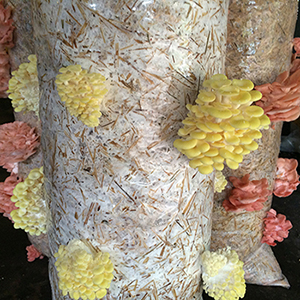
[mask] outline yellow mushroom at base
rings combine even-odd
[[[237,253],[229,248],[220,249],[215,252],[206,251],[201,255],[202,265],[202,274],[203,284],[205,292],[216,300],[236,300],[244,297],[246,289],[245,278],[244,280],[243,262],[239,260]]]
[[[10,201],[15,202],[15,206],[19,208],[12,211],[10,214],[14,222],[14,226],[16,229],[20,228],[27,232],[31,235],[39,235],[42,233],[46,233],[46,222],[47,218],[46,207],[46,202],[43,196],[42,191],[43,181],[44,183],[43,167],[31,170],[28,176],[25,181],[17,184],[13,191],[13,195]]]
[[[263,137],[259,129],[268,129],[270,121],[261,108],[251,104],[260,99],[262,93],[252,90],[254,86],[250,80],[244,79],[238,79],[228,80],[226,76],[222,74],[216,74],[202,84],[206,88],[200,91],[196,101],[196,105],[188,104],[186,106],[189,111],[186,119],[181,122],[185,125],[177,132],[181,139],[176,139],[173,144],[181,153],[185,154],[190,161],[190,167],[198,169],[201,174],[210,174],[213,170],[222,171],[224,167],[224,160],[230,169],[237,169],[243,160],[243,156],[257,149],[259,145],[253,140]],[[221,160],[214,159],[221,157]]]
[[[53,256],[57,258],[55,265],[58,273],[59,283],[59,287],[62,292],[63,296],[69,295],[72,299],[92,300],[102,298],[105,296],[113,278],[114,277],[112,273],[114,269],[113,265],[109,257],[109,253],[101,251],[97,252],[89,247],[82,241],[78,239],[74,239],[67,244],[69,245],[61,245],[58,250]]]
[[[61,74],[58,74],[55,81],[58,93],[70,114],[76,117],[86,125],[90,127],[95,127],[99,125],[99,118],[102,114],[100,111],[101,102],[107,91],[105,87],[105,77],[98,73],[88,73],[87,70],[83,70],[80,65],[72,65],[60,69]]]
[[[222,173],[221,171],[216,171],[215,173],[214,190],[215,192],[220,193],[224,190],[227,184],[227,181],[225,177]]]

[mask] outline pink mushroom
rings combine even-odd
[[[35,245],[31,245],[26,247],[27,253],[27,258],[28,262],[32,262],[36,259],[39,258],[39,259],[43,259],[45,257],[33,246]]]
[[[273,192],[277,197],[286,197],[292,194],[294,190],[296,190],[300,182],[299,180],[299,176],[297,172],[297,169],[298,163],[296,159],[289,159],[279,158],[277,161],[277,168],[276,173],[275,186]]]
[[[0,213],[3,213],[3,216],[8,217],[11,221],[12,219],[10,213],[17,208],[14,203],[10,199],[13,195],[13,190],[18,183],[22,181],[16,174],[7,177],[5,181],[0,183]]]
[[[267,197],[273,193],[268,189],[268,183],[266,178],[259,180],[249,181],[250,174],[247,174],[241,179],[234,177],[229,177],[229,179],[232,183],[234,187],[231,191],[230,196],[229,194],[229,199],[225,199],[222,204],[226,211],[235,212],[240,212],[244,210],[249,211],[257,211],[263,208],[263,203],[269,198]]]
[[[12,9],[9,5],[5,9],[1,2],[0,5],[0,51],[7,50],[7,48],[11,48],[14,46],[13,41],[13,32],[15,28],[12,24],[13,23],[13,19],[11,17],[11,13]]]
[[[268,83],[255,87],[255,89],[261,92],[263,96],[262,96],[261,100],[256,102],[256,104],[264,109],[265,114],[269,117],[272,122],[287,121],[292,121],[298,118],[300,114],[300,71],[299,66],[300,64],[298,59],[295,59],[292,64],[290,71],[286,71],[280,74],[272,84]]]
[[[14,122],[0,125],[0,166],[2,166],[10,171],[15,167],[15,163],[25,160],[36,152],[36,150],[39,145],[38,136],[35,132],[35,128],[31,128],[30,126],[23,122],[16,121]]]
[[[263,234],[263,237],[261,241],[262,243],[266,243],[271,246],[275,246],[276,245],[275,241],[277,241],[282,242],[284,238],[287,238],[289,233],[288,230],[292,228],[292,225],[290,221],[287,221],[285,216],[281,214],[276,215],[278,214],[277,213],[274,209],[270,209],[270,210],[271,211],[267,212],[267,216],[264,220],[265,226]]]

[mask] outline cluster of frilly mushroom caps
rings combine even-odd
[[[269,128],[270,122],[295,120],[300,115],[300,72],[296,59],[290,71],[280,74],[274,83],[255,87],[251,81],[246,79],[236,79],[230,80],[224,75],[218,74],[203,82],[204,89],[199,92],[195,105],[187,104],[189,113],[183,122],[184,126],[178,132],[180,139],[175,140],[174,145],[179,151],[188,157],[190,167],[197,168],[201,174],[209,174],[216,170],[216,191],[221,192],[227,183],[222,172],[225,163],[230,169],[237,169],[245,156],[259,147],[255,140],[262,137],[260,130]],[[0,126],[0,165],[12,173],[0,186],[0,211],[14,222],[15,228],[21,228],[33,235],[38,235],[47,231],[46,208],[42,193],[43,177],[43,168],[33,169],[24,181],[17,175],[17,164],[33,155],[39,145],[39,138],[35,130],[24,123],[18,121]],[[69,294],[74,299],[92,299],[104,297],[113,277],[113,266],[108,253],[96,252],[79,240],[73,240],[67,245],[61,245],[55,255],[60,287],[64,295]],[[107,91],[105,87],[105,79],[101,74],[89,73],[78,65],[72,65],[60,69],[56,79],[57,90],[69,113],[89,127],[98,126],[101,114],[101,102]],[[228,248],[213,252],[205,251],[202,255],[204,289],[215,299],[235,300],[245,295],[245,284],[243,266],[235,251]],[[13,76],[9,83],[9,96],[16,111],[33,111],[38,115],[38,101],[39,97],[36,61],[35,55],[30,55],[28,63],[21,64],[18,71],[12,72]],[[226,211],[235,213],[260,210],[272,191],[268,190],[268,181],[264,179],[249,181],[249,174],[241,178],[230,177],[233,188],[228,198],[224,201],[223,206]],[[7,76],[9,69],[6,49],[12,46],[12,33],[14,28],[10,19],[10,10],[0,5],[0,51],[1,77],[0,92],[3,96],[7,90]],[[278,159],[274,194],[280,197],[289,195],[299,185],[299,176],[296,170],[298,161]],[[284,216],[271,209],[264,220],[265,226],[262,242],[274,246],[276,241],[282,241],[288,234],[291,224]],[[28,260],[32,261],[42,255],[31,245],[28,249]]]
[[[183,138],[175,140],[174,145],[177,149],[191,159],[189,163],[190,167],[198,169],[201,174],[210,174],[215,168],[218,172],[223,170],[225,161],[229,168],[236,169],[243,160],[243,156],[257,149],[258,145],[254,140],[262,137],[260,129],[267,129],[270,122],[269,118],[265,115],[263,109],[257,106],[250,106],[253,102],[259,100],[262,96],[260,92],[253,90],[254,86],[252,82],[246,79],[238,80],[239,79],[229,80],[224,74],[213,75],[209,80],[204,80],[203,85],[206,89],[201,90],[196,100],[196,105],[187,104],[187,108],[189,111],[187,118],[182,121],[184,127],[179,130],[177,134]]]

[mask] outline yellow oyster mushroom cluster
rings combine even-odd
[[[77,239],[73,239],[67,246],[61,245],[57,253],[53,256],[57,258],[55,265],[58,272],[59,282],[59,287],[62,291],[63,295],[65,296],[69,293],[70,297],[76,300],[80,298],[83,300],[92,300],[96,298],[100,299],[105,296],[113,278],[114,277],[112,273],[114,269],[113,265],[109,257],[109,253],[103,252],[96,252],[88,247],[85,243]]]
[[[100,107],[102,99],[107,92],[107,90],[104,85],[105,77],[98,73],[88,73],[87,70],[83,70],[80,65],[72,65],[58,70],[63,74],[58,74],[55,81],[58,93],[70,114],[76,117],[86,125],[90,127],[95,127],[99,125],[99,117],[101,116]]]
[[[221,171],[216,171],[215,173],[214,190],[216,192],[221,193],[225,188],[227,184],[227,181],[225,177]]]
[[[37,67],[37,59],[36,55],[31,55],[28,57],[29,63],[24,63],[19,66],[18,70],[12,72],[12,77],[9,81],[9,88],[7,92],[9,93],[8,98],[12,99],[12,105],[15,111],[18,112],[22,111],[25,112],[34,111],[39,118],[39,87]]]
[[[211,79],[204,81],[203,86],[205,89],[201,90],[196,100],[196,105],[189,104],[186,106],[189,111],[187,118],[183,121],[184,127],[178,130],[178,135],[183,138],[174,141],[174,146],[181,152],[191,159],[189,165],[193,168],[198,168],[199,172],[203,174],[209,174],[215,169],[219,171],[223,170],[225,161],[229,168],[236,169],[243,160],[243,156],[257,149],[258,145],[254,140],[263,137],[259,129],[268,129],[270,122],[269,118],[265,115],[263,109],[255,105],[251,106],[252,103],[260,99],[262,95],[259,91],[253,90],[254,85],[250,80],[244,79],[239,80],[237,79],[229,80],[224,74],[212,75]]]
[[[239,260],[237,253],[229,248],[225,249],[220,249],[215,252],[205,251],[201,256],[203,269],[202,270],[202,277],[203,281],[204,289],[208,295],[212,297],[216,300],[234,300],[245,297],[246,286],[244,278],[243,262]]]
[[[20,228],[26,231],[31,235],[36,235],[38,236],[42,233],[46,233],[46,220],[47,216],[46,211],[46,203],[43,197],[42,192],[42,188],[44,180],[43,171],[43,167],[31,170],[24,182],[21,182],[17,184],[13,191],[13,195],[10,201],[15,202],[15,206],[19,208],[12,211],[10,214],[14,222],[14,226],[16,229]]]

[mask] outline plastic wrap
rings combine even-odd
[[[252,80],[256,85],[274,81],[278,74],[289,68],[292,51],[292,40],[296,19],[297,1],[257,1],[233,0],[229,5],[228,41],[226,59],[226,71],[229,78],[246,78]],[[261,243],[263,228],[263,220],[272,203],[272,195],[264,204],[263,209],[259,211],[234,213],[225,211],[221,204],[227,196],[231,187],[229,186],[221,194],[215,193],[215,202],[213,214],[213,223],[211,248],[216,249],[228,245],[238,252],[239,256],[245,263],[245,278],[247,282],[256,284],[289,286],[269,246]],[[279,153],[281,129],[282,125],[281,122],[272,125],[270,129],[262,131],[263,138],[258,141],[259,149],[246,156],[237,171],[226,168],[223,172],[226,177],[235,176],[240,178],[250,173],[250,180],[256,180],[264,178],[268,179],[270,190],[273,190],[277,158]]]
[[[51,0],[47,1],[33,1],[33,18],[41,93],[42,144],[44,153],[45,187],[52,217],[49,229],[50,248],[52,256],[61,244],[65,245],[74,238],[84,240],[88,245],[110,253],[115,269],[115,277],[105,299],[201,299],[200,275],[201,271],[199,255],[208,248],[210,240],[213,191],[213,179],[189,168],[188,161],[173,146],[181,121],[186,115],[185,104],[194,102],[200,83],[206,76],[223,71],[227,15],[226,1],[201,2],[172,1],[89,1]],[[89,128],[68,113],[58,95],[54,81],[59,69],[71,64],[79,64],[88,71],[100,73],[106,77],[109,91],[105,97],[99,127]],[[57,276],[53,256],[50,260],[50,277],[54,299],[65,299],[58,288]]]
[[[251,80],[257,85],[263,84],[268,82],[272,83],[278,75],[289,68],[292,51],[292,42],[297,16],[298,0],[292,0],[288,1],[274,0],[269,1],[261,0],[230,0],[229,15],[226,62],[226,72],[229,77],[237,78],[240,76]]]

